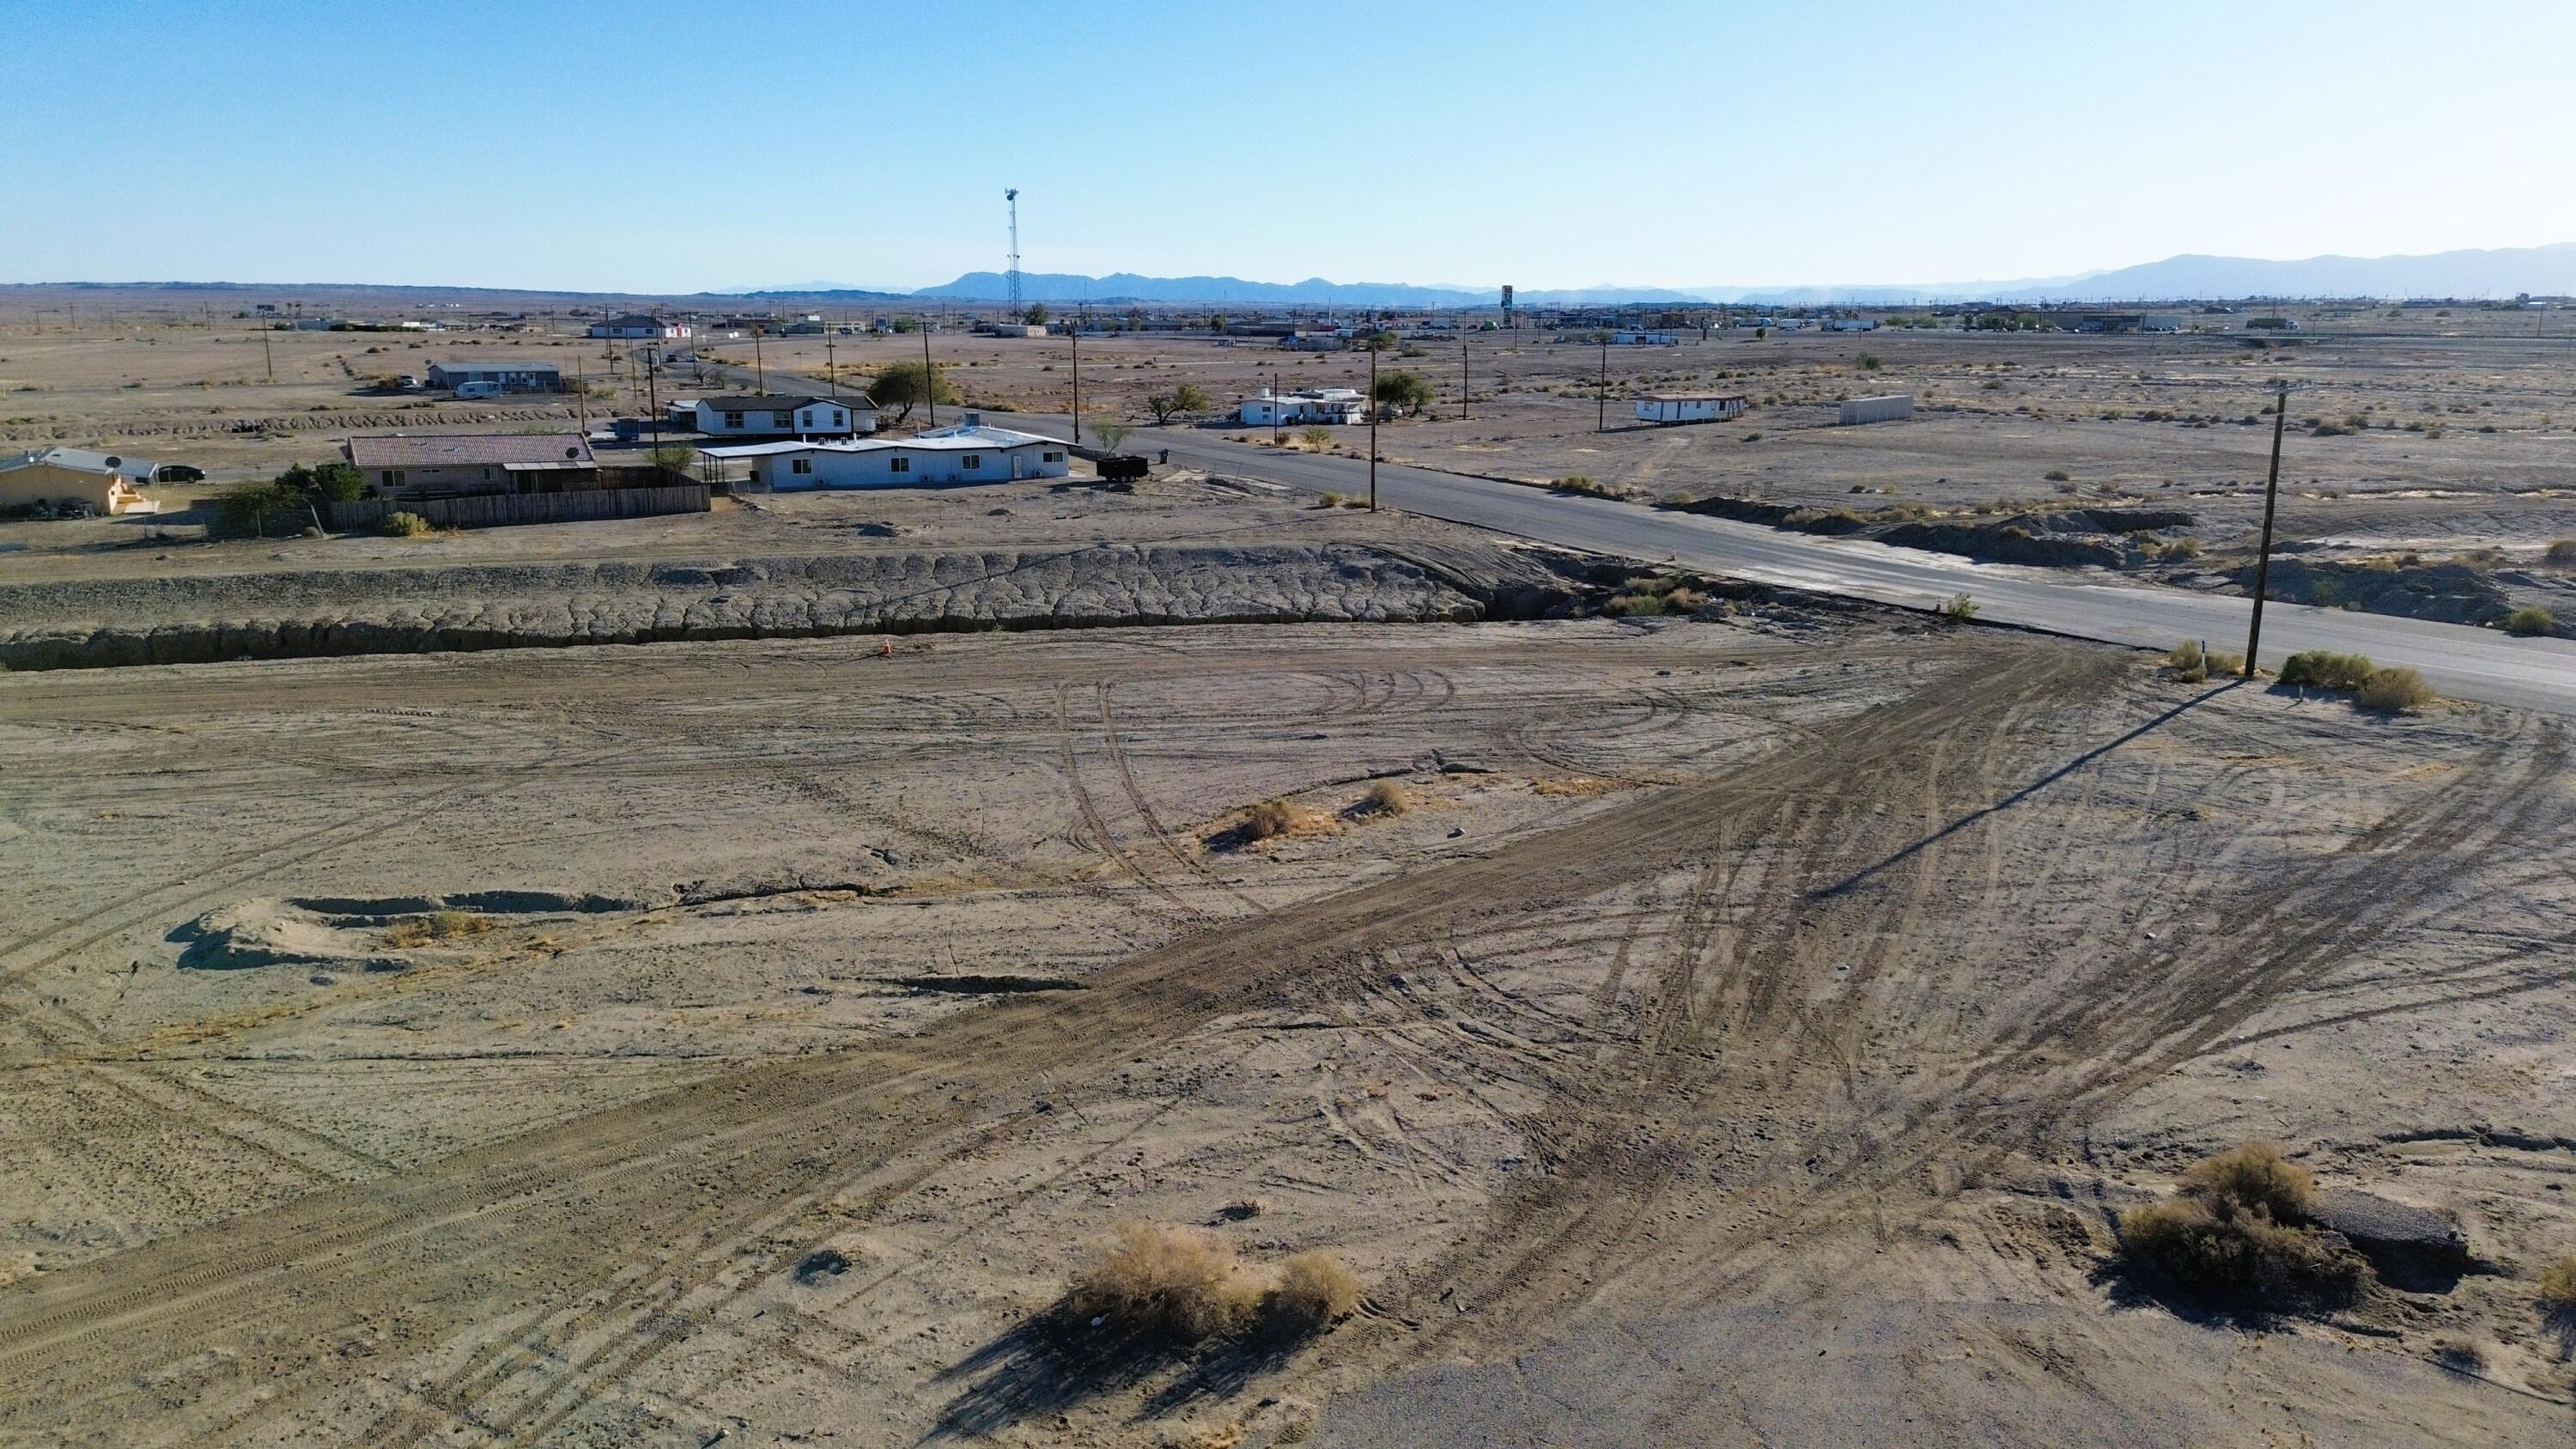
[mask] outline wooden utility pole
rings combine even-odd
[[[763,329],[755,325],[754,329],[756,377],[756,383],[758,390],[762,395],[766,395],[765,379],[765,366],[761,345]]]
[[[1609,335],[1606,330],[1599,335],[1600,349],[1600,364],[1599,387],[1597,399],[1597,418],[1596,431],[1606,433],[1606,415],[1607,381],[1606,364]]]
[[[274,384],[273,354],[270,334],[273,328],[263,327],[261,334],[266,381],[270,384]]]
[[[1071,422],[1072,442],[1077,448],[1080,444],[1081,420],[1079,384],[1079,341],[1080,325],[1078,317],[1069,328],[1069,336],[1071,343],[1071,375],[1072,401]]]
[[[1274,384],[1272,392],[1272,404],[1270,410],[1273,418],[1274,448],[1281,446],[1283,440],[1282,435],[1284,402],[1280,391],[1281,383],[1281,374],[1274,366]]]
[[[2289,384],[2283,381],[2276,383],[2275,428],[2270,464],[2247,648],[2241,677],[2250,680],[2255,676],[2263,611],[2268,580],[2268,565],[2273,533]]]
[[[936,428],[936,383],[932,360],[929,329],[925,318],[922,330],[924,353],[923,389],[928,410],[928,428]]]
[[[1370,386],[1368,396],[1369,438],[1369,510],[1373,513],[1377,511],[1377,434],[1379,405],[1377,399],[1377,359],[1378,349],[1373,338],[1370,345]]]
[[[1461,370],[1462,382],[1461,405],[1461,419],[1469,417],[1471,386],[1469,370],[1469,351],[1467,339],[1462,335],[1461,346]]]

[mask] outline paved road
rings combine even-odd
[[[1674,561],[1709,573],[1928,610],[1963,591],[1975,599],[1979,618],[2091,640],[2164,649],[2183,639],[2202,638],[2218,651],[2241,651],[2251,603],[2244,598],[2112,583],[2100,574],[1975,563],[1954,556],[1791,532],[1381,462],[1378,473],[1380,505],[1570,547],[1651,561]],[[2366,654],[2377,663],[2414,666],[2445,696],[2576,715],[2576,641],[2513,638],[2497,631],[2272,602],[2266,606],[2261,662],[2273,668],[2289,653],[2313,647]],[[1309,491],[1365,496],[1368,469],[1364,460],[1285,452],[1232,443],[1210,430],[1143,427],[1125,445],[1131,451],[1169,450],[1176,462]],[[1067,436],[1066,415],[992,415],[994,424]]]

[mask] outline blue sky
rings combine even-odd
[[[1694,3],[1076,4],[88,4],[0,3],[0,47],[18,78],[0,130],[0,280],[334,281],[677,291],[822,279],[906,288],[1003,265],[1003,187],[1019,186],[1028,270],[1562,286],[1924,282],[2054,275],[2195,251],[2286,258],[2576,241],[2567,145],[2576,134],[2576,5],[2560,0],[2381,3]]]

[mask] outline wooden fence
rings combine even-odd
[[[482,494],[440,499],[402,500],[363,500],[325,505],[331,527],[339,531],[377,530],[392,512],[411,512],[440,528],[466,528],[640,517],[709,511],[709,486],[700,483],[532,494]]]

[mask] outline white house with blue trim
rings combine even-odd
[[[987,425],[971,413],[965,423],[903,439],[862,438],[843,441],[799,441],[702,448],[700,452],[728,480],[756,490],[779,491],[945,486],[1065,477],[1070,473],[1070,448],[1064,440]]]

